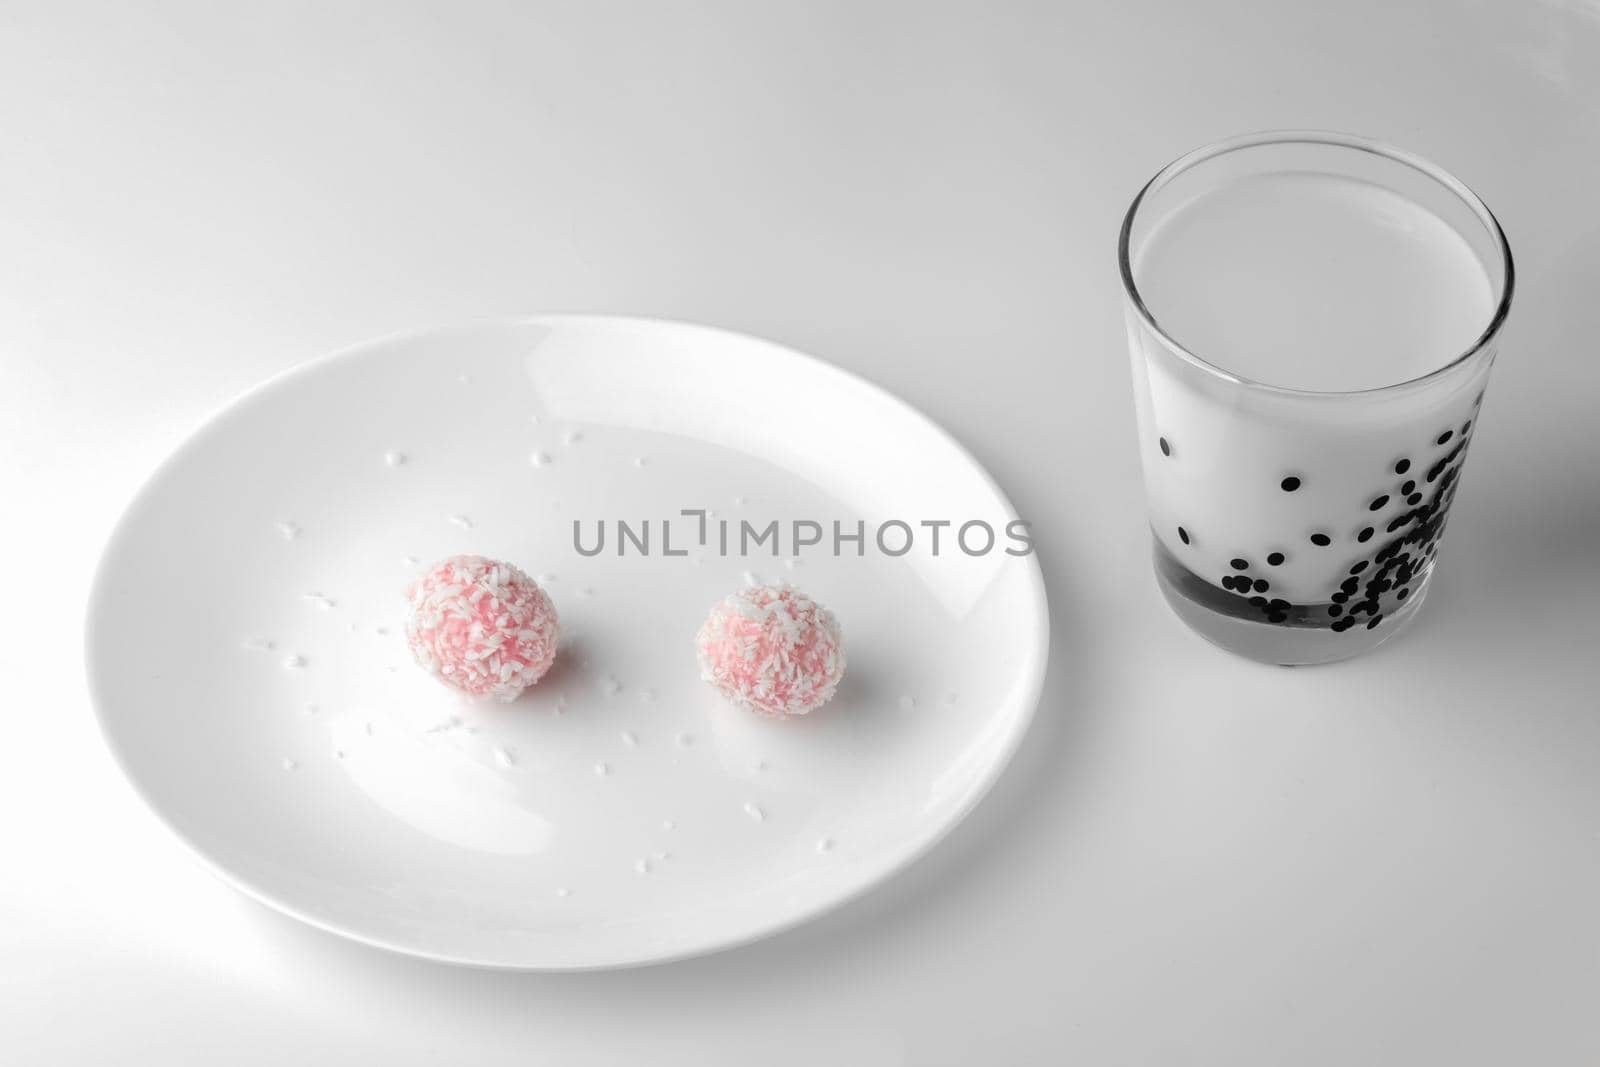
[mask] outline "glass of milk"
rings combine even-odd
[[[1369,650],[1411,621],[1425,598],[1469,444],[1477,434],[1484,391],[1513,292],[1513,263],[1502,229],[1483,202],[1451,174],[1407,152],[1350,135],[1298,131],[1245,135],[1190,152],[1157,173],[1132,202],[1119,241],[1140,448],[1159,587],[1178,616],[1214,644],[1259,661],[1290,665],[1330,662]]]

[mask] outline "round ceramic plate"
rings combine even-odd
[[[969,811],[1002,769],[1030,722],[1045,668],[1048,620],[1039,566],[1006,529],[1016,515],[989,477],[953,440],[905,404],[856,378],[779,346],[714,329],[646,321],[558,315],[384,339],[301,367],[246,395],[188,441],[141,490],[107,546],[90,604],[88,663],[103,730],[130,778],[156,811],[227,880],[308,923],[378,946],[446,961],[525,969],[580,969],[656,962],[740,944],[803,921],[875,885],[927,849]],[[563,648],[550,674],[513,704],[465,702],[411,664],[403,641],[404,588],[431,561],[462,552],[513,560],[547,587],[563,620]],[[714,602],[745,583],[782,580],[831,607],[843,626],[849,668],[834,701],[804,719],[771,722],[729,705],[699,679],[692,636]]]

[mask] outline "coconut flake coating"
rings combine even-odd
[[[737,705],[766,716],[780,718],[804,715],[831,699],[846,667],[840,628],[832,614],[799,591],[785,585],[747,587],[725,597],[713,609],[695,638],[702,678]]]
[[[512,564],[465,554],[440,561],[408,589],[411,608],[406,623],[407,644],[416,662],[445,684],[473,696],[491,696],[508,703],[544,675],[554,661],[559,638],[559,621],[550,599],[533,579]]]

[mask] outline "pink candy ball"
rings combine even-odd
[[[719,601],[695,637],[702,677],[735,704],[769,717],[782,718],[804,715],[831,699],[846,667],[840,628],[833,615],[801,592],[784,585],[743,588]]]
[[[530,577],[512,564],[464,554],[440,562],[407,590],[411,606],[406,625],[407,643],[416,662],[445,684],[473,696],[491,696],[509,703],[546,673],[554,661],[559,638],[559,620],[549,597]]]

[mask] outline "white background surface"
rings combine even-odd
[[[1595,399],[1600,392],[1600,11],[1591,3],[1168,3],[1039,5],[284,5],[226,14],[219,5],[0,5],[0,550],[10,562],[0,623],[0,825],[0,1058],[13,1063],[170,1062],[957,1063],[1060,1057],[1091,1064],[1584,1063],[1600,1057],[1593,1007],[1600,980],[1599,496]],[[367,336],[436,322],[539,309],[616,311],[699,320],[769,336],[868,375],[932,414],[987,463],[1040,534],[1056,635],[1044,702],[1023,754],[975,815],[930,857],[878,893],[806,928],[745,950],[658,969],[569,977],[466,972],[394,958],[314,932],[251,903],[206,874],[137,802],[97,738],[81,678],[81,611],[94,558],[119,509],[153,465],[223,401],[272,372]],[[1149,573],[1113,256],[1119,215],[1142,180],[1181,149],[1243,129],[1337,127],[1401,143],[1456,171],[1500,214],[1518,257],[1520,289],[1434,589],[1418,625],[1369,659],[1304,672],[1258,667],[1211,650],[1166,612]]]

